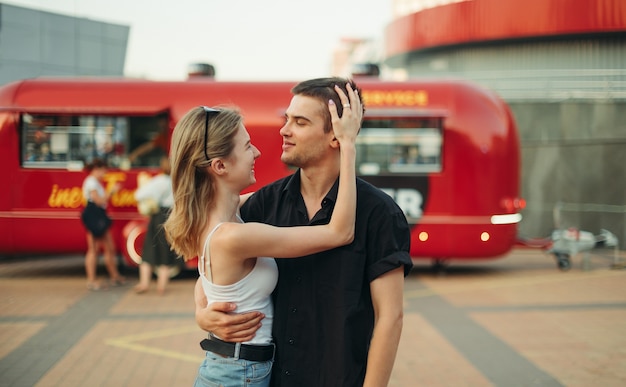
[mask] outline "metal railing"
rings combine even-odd
[[[544,70],[510,70],[476,71],[436,73],[436,77],[446,76],[471,80],[487,88],[496,91],[504,100],[533,100],[537,99],[548,100],[591,99],[626,99],[626,69],[548,69]],[[435,76],[434,72],[429,76]]]

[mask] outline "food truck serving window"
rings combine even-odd
[[[160,157],[167,153],[168,134],[168,116],[163,114],[155,116],[115,116],[83,115],[23,114],[21,121],[21,156],[22,166],[26,168],[80,168],[97,157],[106,161],[110,167],[119,168],[158,166]],[[140,148],[146,149],[142,153],[132,152]],[[147,148],[144,144],[151,144]]]
[[[412,174],[419,173],[440,172],[442,168],[442,144],[443,140],[442,127],[443,118],[401,117],[396,118],[368,119],[364,120],[361,132],[357,138],[357,166],[359,174],[366,175]]]

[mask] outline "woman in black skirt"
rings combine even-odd
[[[162,225],[167,220],[173,201],[169,159],[163,156],[160,163],[161,173],[155,176],[136,190],[135,197],[140,206],[152,207],[150,218],[144,241],[142,256],[142,262],[139,267],[139,282],[134,289],[137,294],[144,293],[149,289],[153,268],[157,267],[157,290],[159,294],[163,295],[169,281],[171,268],[176,265],[177,255],[171,249],[166,239]]]

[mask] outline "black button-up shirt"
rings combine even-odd
[[[412,267],[409,251],[410,243],[410,231],[404,214],[391,197],[363,180],[357,178],[357,207],[355,240],[349,245],[296,259],[277,259],[279,278],[274,294],[274,317],[273,334],[277,349],[272,378],[272,386],[292,387],[320,386],[331,387],[361,386],[365,375],[368,350],[374,324],[374,313],[371,299],[369,283],[384,273],[404,265],[405,276]],[[262,222],[278,226],[314,225],[329,223],[337,196],[338,180],[324,198],[320,209],[310,221],[300,190],[300,171],[292,175],[275,182],[256,192],[241,209],[242,218],[246,221]]]

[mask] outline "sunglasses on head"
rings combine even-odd
[[[209,119],[210,115],[217,115],[220,111],[220,110],[204,106],[202,106],[203,109],[205,113],[205,122],[204,143],[204,148],[203,148],[205,155],[207,161],[210,161],[210,159],[207,152],[208,134],[208,127]]]

